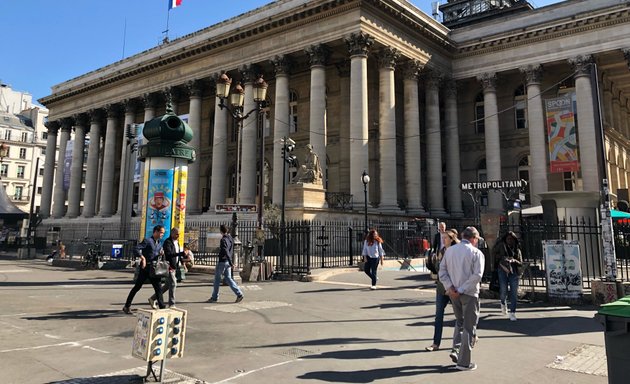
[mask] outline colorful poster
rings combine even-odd
[[[148,193],[149,171],[149,167],[147,166],[144,173],[143,184],[141,187],[141,192],[142,196],[140,198],[143,203],[141,204],[143,208],[142,210],[141,225],[139,236],[139,241],[142,241],[146,232],[146,227],[147,227],[146,223],[147,215],[146,203],[148,200]]]
[[[147,190],[148,188],[146,215],[146,225],[144,234],[145,238],[151,236],[153,227],[157,225],[161,225],[165,227],[165,232],[163,240],[170,236],[171,216],[173,200],[173,177],[174,171],[171,169],[151,169],[149,173]]]
[[[546,115],[550,160],[550,173],[575,172],[579,171],[579,163],[577,145],[577,138],[572,99],[570,95],[549,99],[545,99]]]
[[[175,167],[174,190],[175,190],[174,197],[175,195],[174,203],[172,207],[172,215],[173,219],[172,223],[172,227],[176,227],[179,229],[180,237],[180,246],[183,246],[183,239],[185,239],[185,226],[186,206],[187,184],[187,171],[188,167],[184,165]]]
[[[543,242],[543,251],[545,259],[545,268],[547,276],[548,297],[565,298],[579,298],[582,294],[582,276],[580,260],[580,252],[578,240],[549,240]]]

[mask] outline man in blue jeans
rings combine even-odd
[[[222,277],[224,278],[237,297],[235,302],[237,303],[243,300],[244,297],[240,289],[232,277],[232,270],[233,265],[232,261],[233,253],[233,239],[228,233],[227,227],[224,225],[220,225],[220,230],[222,237],[220,241],[220,246],[217,265],[215,271],[213,291],[212,295],[208,302],[217,302],[220,285]]]

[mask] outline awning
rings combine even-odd
[[[521,215],[524,216],[542,215],[543,214],[543,210],[542,206],[534,206],[532,207],[526,208],[521,210]]]
[[[615,209],[611,210],[611,218],[615,219],[626,218],[630,218],[630,213],[624,212],[625,211],[613,210]]]

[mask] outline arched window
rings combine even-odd
[[[487,174],[486,159],[484,158],[478,162],[477,169],[477,181],[479,182],[483,182],[488,180],[487,178]],[[488,193],[487,191],[483,191],[480,195],[480,200],[479,202],[480,206],[487,206],[488,204]]]
[[[475,129],[476,133],[480,133],[481,134],[485,133],[485,122],[484,99],[483,92],[479,92],[475,100]]]
[[[290,124],[289,133],[293,133],[297,132],[298,128],[298,94],[294,90],[290,90],[289,95],[289,111],[290,115],[289,118],[290,119],[289,124]]]
[[[529,155],[523,156],[520,160],[518,164],[518,174],[520,179],[527,181],[527,186],[523,188],[521,192],[525,194],[525,199],[520,202],[523,204],[531,204],[531,195],[529,181]]]
[[[515,125],[516,129],[527,129],[527,98],[524,86],[522,85],[515,90],[514,96],[515,114]]]
[[[238,174],[236,168],[236,164],[233,164],[229,169],[229,186],[228,197],[233,200],[234,203],[236,203],[237,189],[237,180]]]

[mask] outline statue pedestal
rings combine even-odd
[[[290,184],[286,186],[286,201],[285,206],[288,208],[326,208],[325,191],[322,185],[306,183],[299,183],[295,184]]]

